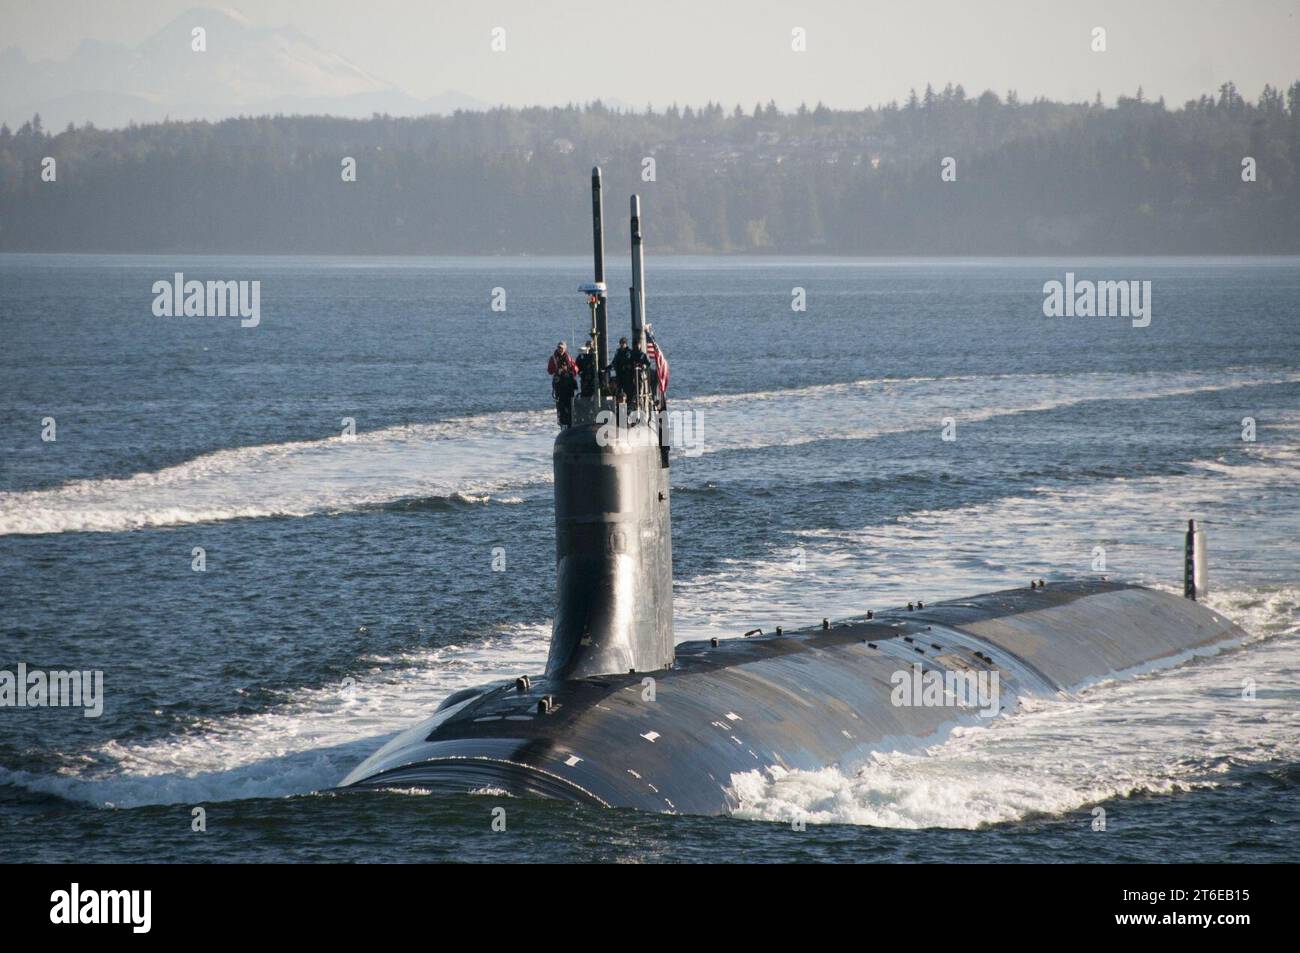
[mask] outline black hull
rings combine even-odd
[[[434,717],[389,743],[344,780],[345,787],[424,788],[453,794],[485,789],[651,811],[713,815],[735,809],[732,776],[775,765],[789,769],[851,768],[876,752],[916,748],[940,740],[954,728],[1015,710],[1021,697],[1050,696],[1102,680],[1178,663],[1244,637],[1240,628],[1197,602],[1141,587],[1101,581],[1081,581],[1001,592],[784,635],[680,644],[673,668],[657,672],[563,680],[538,678],[526,689],[503,685],[447,702]],[[997,676],[998,709],[897,703],[898,672]]]

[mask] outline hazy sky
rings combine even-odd
[[[421,98],[454,89],[490,103],[551,104],[602,98],[633,105],[720,101],[729,105],[773,98],[782,106],[821,100],[832,106],[855,107],[906,98],[909,87],[960,81],[969,93],[1016,88],[1023,98],[1085,99],[1100,90],[1108,102],[1143,85],[1150,99],[1162,95],[1174,106],[1231,78],[1252,99],[1266,81],[1283,86],[1300,77],[1300,0],[1126,0],[993,0],[768,2],[764,0],[568,0],[259,0],[211,5],[236,10],[257,26],[291,26],[361,67]],[[17,46],[30,58],[65,57],[86,38],[134,45],[197,4],[189,0],[0,0],[0,47]],[[1090,31],[1099,25],[1107,30],[1108,52],[1090,52]],[[493,27],[506,28],[507,52],[489,51]],[[791,51],[791,29],[806,29],[807,52]]]

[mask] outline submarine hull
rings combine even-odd
[[[1173,665],[1245,638],[1238,626],[1201,604],[1148,588],[1096,579],[1000,592],[775,636],[679,644],[673,667],[659,672],[577,678],[540,677],[527,685],[499,685],[450,697],[433,717],[390,742],[344,779],[343,786],[429,789],[443,794],[483,789],[661,812],[717,815],[736,808],[733,776],[774,766],[789,769],[852,768],[876,752],[904,750],[934,743],[958,726],[985,723],[990,716],[1014,712],[1021,698],[1053,696],[1103,680]],[[931,680],[961,676],[994,689],[972,705],[913,694],[900,703],[903,685],[919,684],[928,675]]]

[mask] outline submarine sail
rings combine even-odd
[[[672,564],[668,457],[660,445],[660,410],[652,400],[645,374],[638,374],[629,388],[626,381],[616,381],[618,398],[606,386],[574,397],[572,423],[557,435],[553,451],[555,502],[557,602],[546,672],[548,678],[563,679],[664,670],[673,663],[672,604]],[[596,282],[592,287],[593,307],[592,352],[599,354],[604,346],[600,317],[604,312],[600,171],[592,174]],[[636,196],[632,200],[633,297],[642,293],[641,240]],[[643,304],[636,306],[632,321],[633,342],[644,340]]]

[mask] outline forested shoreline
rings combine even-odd
[[[35,118],[15,130],[0,127],[0,251],[320,254],[556,254],[588,251],[587,174],[594,163],[605,169],[610,241],[626,239],[625,196],[634,190],[644,195],[646,239],[657,252],[856,255],[1057,254],[1300,254],[1300,81],[1248,100],[1231,84],[1175,108],[1137,92],[1112,104],[1021,101],[1014,93],[968,96],[961,86],[927,89],[903,102],[853,112],[806,106],[784,113],[773,104],[620,111],[596,103],[558,108],[501,109],[416,118],[247,117],[215,122],[168,122],[107,131],[84,126],[51,133]],[[355,181],[344,181],[348,158],[355,160]]]

